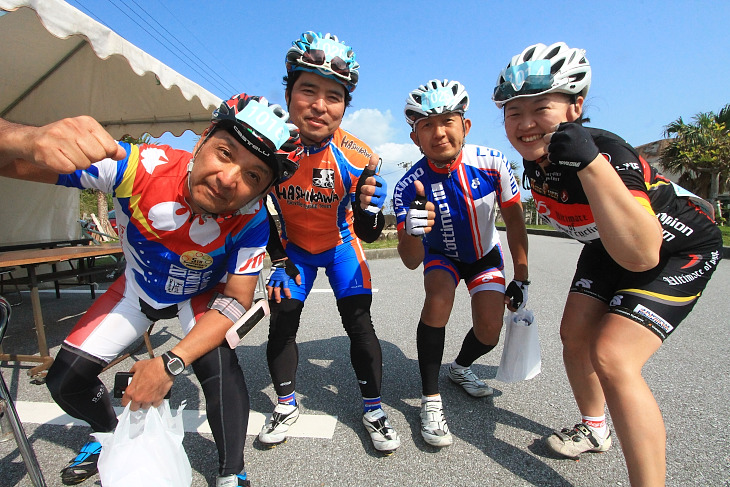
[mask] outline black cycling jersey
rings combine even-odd
[[[549,165],[544,171],[535,161],[524,161],[525,175],[540,214],[547,218],[555,228],[586,244],[580,256],[570,291],[590,296],[607,303],[609,312],[626,317],[648,328],[663,340],[674,331],[695,305],[721,258],[722,236],[714,221],[687,197],[677,195],[674,184],[645,161],[628,143],[611,132],[588,128],[602,155],[609,161],[633,196],[638,199],[647,210],[654,213],[662,225],[663,237],[659,264],[649,271],[637,273],[622,268],[612,259],[603,247],[589,203],[577,173]]]
[[[629,144],[612,132],[587,127],[601,153],[612,165],[626,186],[634,196],[652,209],[662,225],[664,242],[661,250],[670,254],[681,252],[706,250],[716,248],[719,232],[714,221],[688,198],[677,196],[673,183],[647,163]],[[524,161],[525,174],[540,214],[547,218],[554,227],[576,239],[586,243],[598,241],[600,237],[586,196],[576,172],[563,171],[558,167],[550,165],[544,171],[533,161]]]

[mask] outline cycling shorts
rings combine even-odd
[[[467,286],[471,297],[479,291],[496,291],[504,294],[505,288],[504,261],[500,244],[495,246],[485,256],[473,263],[465,263],[453,260],[444,255],[426,248],[423,264],[424,268],[424,276],[430,272],[437,269],[446,271],[453,278],[455,287],[462,278]]]
[[[662,256],[660,262],[654,269],[638,273],[628,271],[616,263],[601,245],[587,244],[584,248],[579,258],[570,291],[590,296],[608,304],[610,312],[627,318],[638,323],[654,332],[662,340],[666,339],[686,317],[690,313],[707,284],[721,257],[721,245],[715,250]]]
[[[323,252],[315,254],[310,253],[290,242],[286,246],[287,257],[299,268],[301,279],[301,285],[297,286],[293,280],[290,281],[290,289],[293,299],[305,301],[313,286],[319,267],[324,268],[331,287],[337,300],[350,296],[372,293],[371,275],[362,246],[359,239],[353,239]]]
[[[208,310],[207,306],[214,292],[222,292],[225,284],[221,283],[214,288],[185,301],[160,310],[155,310],[142,301],[122,275],[101,297],[95,301],[70,332],[64,342],[67,347],[78,350],[98,359],[103,363],[109,363],[139,338],[157,319],[179,317],[184,337],[191,330],[197,320]]]

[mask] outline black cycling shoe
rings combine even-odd
[[[75,485],[84,481],[94,475],[98,472],[97,464],[101,450],[101,445],[98,441],[90,440],[82,447],[79,453],[74,459],[70,461],[68,465],[61,470],[61,479],[64,485]]]

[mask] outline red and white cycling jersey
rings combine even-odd
[[[121,144],[128,156],[119,161],[106,159],[69,175],[60,175],[56,184],[71,187],[96,189],[113,194],[119,233],[127,263],[125,273],[127,281],[144,301],[157,309],[185,301],[212,288],[229,274],[257,275],[263,267],[269,230],[266,213],[260,201],[245,214],[237,213],[219,216],[194,214],[184,196],[184,188],[187,181],[187,165],[192,156],[189,152],[164,146]]]

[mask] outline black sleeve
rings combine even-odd
[[[359,204],[355,204],[353,209],[354,215],[354,229],[357,236],[362,240],[368,243],[374,242],[380,235],[385,223],[384,216],[381,210],[375,215],[368,213],[361,208]]]
[[[266,209],[269,223],[269,237],[266,249],[269,254],[271,261],[274,262],[286,259],[287,255],[280,238],[278,230],[273,216]]]

